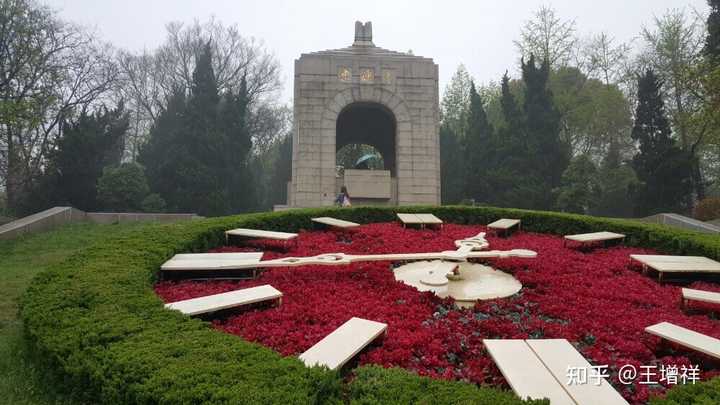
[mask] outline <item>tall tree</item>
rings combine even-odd
[[[166,105],[151,128],[148,140],[141,148],[137,159],[146,169],[146,174],[150,188],[164,199],[170,212],[182,211],[185,207],[180,202],[184,199],[186,194],[192,192],[186,178],[183,174],[188,171],[185,167],[190,158],[191,151],[183,141],[186,121],[187,100],[183,89],[177,89],[168,100]]]
[[[506,71],[501,81],[501,107],[505,123],[509,126],[521,125],[521,113],[516,99],[511,88],[511,82],[508,74]]]
[[[613,217],[632,217],[634,207],[627,201],[631,201],[632,191],[637,188],[637,178],[633,169],[628,163],[623,160],[623,154],[620,147],[615,143],[610,143],[608,152],[599,169],[598,176],[600,190],[600,194],[594,208],[591,212],[592,214]]]
[[[470,110],[472,78],[461,63],[446,88],[441,105],[440,149],[441,159],[441,198],[443,203],[447,204],[458,203],[466,196],[465,189],[464,155],[461,150],[465,140]]]
[[[489,166],[489,159],[493,152],[491,143],[493,136],[493,130],[488,121],[481,97],[476,90],[475,85],[471,81],[470,90],[470,105],[467,126],[467,133],[464,139],[465,186],[464,190],[467,196],[477,202],[487,202],[491,192],[488,182],[487,173]]]
[[[631,50],[630,46],[624,43],[617,43],[616,39],[604,32],[591,36],[585,43],[582,49],[583,59],[583,64],[588,76],[601,80],[607,86],[620,83],[626,75],[628,61]]]
[[[580,155],[573,159],[563,174],[557,196],[556,207],[563,212],[569,212],[583,214],[589,214],[596,207],[601,191],[597,168],[590,157],[586,155]]]
[[[187,171],[184,175],[189,191],[179,203],[181,208],[187,211],[193,210],[206,215],[219,215],[229,211],[228,205],[230,200],[227,189],[223,187],[224,178],[217,175],[225,174],[218,172],[227,164],[223,158],[226,146],[218,124],[218,106],[220,99],[217,83],[211,62],[211,55],[212,49],[208,42],[198,55],[193,73],[193,81],[185,115],[185,129],[180,133],[183,135],[182,142],[189,151]]]
[[[288,200],[287,187],[287,183],[291,180],[292,168],[292,135],[290,133],[277,142],[277,153],[274,161],[270,183],[271,185],[271,204],[286,204]]]
[[[218,152],[218,156],[223,156],[222,162],[223,166],[218,168],[218,172],[222,174],[226,181],[224,187],[228,190],[230,202],[229,213],[235,213],[250,210],[256,206],[258,196],[254,192],[256,188],[253,183],[253,177],[248,162],[248,158],[253,145],[247,122],[249,98],[246,81],[243,79],[239,88],[236,92],[228,91],[224,96],[220,106],[220,125],[219,130],[223,139],[223,147]]]
[[[501,81],[500,108],[502,112],[503,120],[502,126],[496,130],[492,160],[486,176],[488,182],[493,190],[490,201],[493,205],[524,208],[533,208],[531,202],[526,199],[526,179],[524,170],[527,164],[528,155],[527,150],[527,142],[523,114],[513,93],[509,76],[506,72]]]
[[[695,118],[695,122],[703,126],[710,128],[710,143],[712,143],[711,149],[715,150],[713,154],[715,164],[720,159],[717,152],[720,141],[720,0],[708,0],[711,10],[707,22],[708,31],[704,47],[705,61],[701,66],[703,75],[701,80],[702,92],[705,96],[701,110]],[[720,181],[720,176],[716,175],[714,180],[716,184]]]
[[[652,68],[661,80],[664,93],[669,96],[668,111],[673,128],[678,135],[681,149],[692,156],[694,164],[693,171],[693,189],[696,198],[703,199],[705,194],[705,185],[698,156],[701,149],[711,128],[703,123],[697,126],[693,117],[702,110],[704,95],[697,90],[704,88],[700,82],[701,78],[696,68],[702,59],[702,52],[705,41],[704,23],[698,16],[688,15],[684,10],[674,9],[655,19],[654,25],[643,29],[642,36],[646,44],[646,48],[640,59],[642,65]]]
[[[523,59],[527,59],[533,55],[543,61],[547,61],[550,67],[557,68],[566,65],[576,57],[578,41],[576,34],[576,22],[571,20],[564,21],[558,16],[553,8],[548,6],[542,6],[535,14],[533,19],[526,21],[521,30],[520,40],[514,41]]]
[[[247,124],[248,90],[243,79],[238,89],[220,94],[212,65],[212,49],[209,42],[197,56],[190,95],[186,98],[182,89],[178,89],[169,100],[167,109],[161,113],[151,131],[150,140],[141,151],[140,160],[147,168],[147,174],[152,191],[156,192],[166,201],[168,209],[174,211],[197,212],[204,215],[220,215],[240,212],[256,207],[254,188],[247,161],[252,142]]]
[[[561,117],[561,139],[569,146],[573,156],[588,155],[595,163],[599,163],[607,153],[611,143],[619,148],[622,155],[634,148],[629,134],[631,126],[631,107],[629,102],[616,84],[606,84],[597,79],[589,78],[578,69],[573,67],[564,67],[550,73],[549,86],[552,91],[554,103]]]
[[[526,86],[524,104],[525,129],[527,136],[526,140],[528,153],[527,172],[538,180],[532,190],[533,198],[538,209],[549,209],[553,206],[552,195],[546,191],[551,190],[559,186],[562,175],[569,163],[570,153],[568,146],[560,140],[560,115],[555,106],[552,94],[548,87],[550,64],[546,61],[537,67],[532,55],[527,62],[522,63],[523,80]]]
[[[464,65],[460,64],[455,73],[446,87],[441,106],[441,121],[450,131],[460,138],[464,138],[470,108],[471,98],[470,90],[472,83],[472,79]]]
[[[705,55],[712,58],[720,58],[720,0],[708,0],[708,4],[710,8],[710,12],[707,21],[707,26],[708,34],[705,40],[704,51]]]
[[[639,144],[639,151],[632,160],[640,183],[636,198],[636,213],[643,216],[660,212],[687,212],[691,204],[692,180],[691,175],[692,157],[676,146],[672,138],[670,124],[665,114],[665,105],[662,95],[660,81],[651,69],[638,79],[638,102],[632,136]]]
[[[52,187],[45,191],[51,193],[49,202],[53,205],[67,204],[83,210],[96,210],[101,208],[98,203],[96,187],[105,167],[120,164],[124,148],[124,138],[129,125],[129,117],[122,104],[111,111],[104,107],[92,115],[83,113],[75,123],[64,123],[62,134],[58,140],[57,147],[51,154],[46,175],[52,177]]]
[[[457,204],[465,197],[465,177],[466,173],[463,169],[463,154],[460,138],[450,129],[449,125],[441,125],[439,132],[440,142],[441,184],[441,200],[443,204]]]
[[[99,43],[84,30],[59,18],[56,12],[31,0],[0,0],[0,183],[4,183],[10,207],[16,210],[40,177],[48,155],[63,123],[71,121],[109,91],[117,78],[117,70],[109,55],[109,47]]]
[[[133,114],[132,142],[128,153],[132,156],[146,140],[151,126],[166,107],[166,103],[178,88],[188,94],[193,86],[193,73],[196,67],[196,58],[209,42],[211,49],[211,62],[220,94],[230,92],[237,94],[244,79],[248,98],[248,115],[246,119],[249,130],[253,137],[253,143],[258,146],[269,145],[274,137],[281,136],[287,132],[289,112],[287,108],[274,102],[281,87],[279,61],[259,41],[242,36],[238,26],[222,24],[219,20],[212,18],[205,22],[195,21],[188,24],[173,22],[166,26],[166,39],[157,49],[137,54],[122,51],[118,57],[123,85],[120,89],[120,95],[128,102]]]

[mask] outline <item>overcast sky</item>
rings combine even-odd
[[[347,1],[304,0],[300,1],[276,0],[45,0],[47,4],[59,10],[64,18],[95,28],[103,39],[128,50],[154,49],[165,39],[165,24],[171,21],[205,20],[213,16],[227,24],[237,24],[244,36],[260,38],[282,64],[283,100],[289,101],[292,94],[293,62],[301,53],[349,46],[353,41],[355,20],[373,21],[373,42],[380,47],[400,51],[412,49],[415,54],[433,58],[440,68],[441,92],[459,64],[463,63],[478,82],[497,81],[506,69],[517,76],[518,53],[512,41],[519,37],[520,27],[543,4],[552,6],[561,18],[575,20],[580,34],[584,35],[605,31],[619,40],[630,41],[638,35],[643,24],[651,24],[654,15],[662,15],[668,8],[682,8],[707,13],[707,0],[555,0],[551,1],[521,0],[447,0],[443,1],[417,0],[378,0]]]

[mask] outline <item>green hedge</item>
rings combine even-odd
[[[661,399],[655,399],[651,401],[651,405],[685,405],[689,404],[702,405],[715,405],[720,404],[720,377],[699,384],[678,386],[669,391],[665,398]]]
[[[328,215],[364,223],[395,220],[395,210],[387,208],[297,210],[219,218],[172,224],[158,224],[129,230],[88,247],[65,262],[38,276],[23,297],[21,311],[28,339],[40,359],[81,399],[91,402],[118,403],[331,403],[347,402],[368,403],[522,403],[507,392],[462,383],[430,380],[402,370],[362,367],[356,371],[356,377],[347,385],[337,373],[318,368],[308,369],[295,357],[284,358],[269,349],[214,330],[206,323],[166,310],[152,289],[160,264],[177,252],[200,252],[223,244],[225,229],[243,227],[291,231],[312,228],[311,216]],[[403,212],[433,212],[447,222],[481,224],[503,217],[521,217],[525,230],[558,234],[605,230],[626,233],[629,244],[655,248],[671,253],[704,255],[718,258],[720,240],[716,237],[635,222],[552,213],[493,208],[451,207],[402,207]],[[715,393],[716,385],[706,389]]]
[[[420,377],[403,369],[394,368],[389,370],[379,366],[364,366],[356,370],[354,379],[350,386],[352,405],[380,404],[483,404],[504,405],[517,404],[519,401],[513,393],[500,391],[493,388],[481,387],[461,382],[451,382],[425,377]],[[527,400],[524,404],[549,404],[548,400]]]

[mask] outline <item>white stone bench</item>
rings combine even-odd
[[[273,231],[239,228],[225,231],[226,238],[226,242],[229,242],[229,237],[241,237],[245,239],[266,239],[282,241],[286,246],[289,241],[297,241],[298,233],[292,233]]]
[[[644,329],[648,333],[669,341],[705,354],[720,360],[720,339],[714,338],[673,324],[668,322],[662,322]]]
[[[360,224],[348,221],[338,219],[330,217],[317,217],[315,218],[310,218],[313,222],[327,226],[333,228],[341,229],[343,230],[355,228],[360,226]]]
[[[222,277],[237,278],[238,274],[233,277],[234,273],[252,274],[252,278],[256,278],[258,269],[254,265],[259,264],[264,252],[240,252],[238,253],[207,253],[185,254],[177,254],[167,261],[161,267],[164,276],[178,277],[176,276],[195,278],[213,278]]]
[[[405,228],[408,225],[418,225],[422,228],[428,225],[439,225],[441,228],[444,222],[433,214],[423,213],[418,214],[412,213],[396,213],[397,216]]]
[[[504,218],[493,222],[487,225],[488,228],[493,230],[497,233],[501,231],[506,235],[512,228],[516,226],[520,229],[521,225],[521,220],[517,219],[510,219]]]
[[[522,399],[529,398],[538,399],[549,398],[552,405],[575,404],[569,395],[531,349],[524,340],[497,340],[485,339],[483,342],[489,354],[498,367],[513,391]]]
[[[325,366],[332,370],[340,368],[364,348],[385,332],[387,328],[386,324],[355,317],[353,317],[298,357],[309,367],[316,366]]]
[[[415,214],[405,213],[396,213],[397,216],[403,225],[414,224],[422,224],[422,222],[419,217]]]
[[[567,235],[564,236],[564,247],[568,241],[572,241],[580,243],[582,245],[590,243],[601,242],[607,242],[613,240],[624,240],[626,236],[623,234],[604,231],[600,232],[588,233],[583,234]]]
[[[641,263],[643,267],[643,273],[647,272],[648,268],[652,269],[658,272],[660,281],[662,282],[664,273],[680,273],[691,274],[695,273],[708,274],[720,274],[720,262],[705,257],[695,256],[681,256],[659,255],[642,255],[634,254],[630,256],[631,260],[635,260]]]
[[[686,288],[682,288],[683,305],[686,305],[688,301],[694,301],[715,304],[720,304],[720,293],[715,292],[692,289]]]
[[[514,340],[500,340],[484,339],[484,343],[490,355],[515,393],[522,398],[542,399],[549,398],[552,404],[627,404],[623,397],[601,376],[592,377],[592,366],[566,339]],[[569,384],[568,371],[571,367],[581,370],[587,370],[588,380],[581,384]]]
[[[161,270],[166,271],[190,271],[213,270],[231,270],[235,268],[245,268],[239,266],[251,263],[259,263],[263,255],[263,252],[242,252],[238,253],[208,253],[186,254],[177,254],[167,261],[161,266]]]
[[[187,315],[194,316],[229,309],[260,302],[272,300],[277,300],[281,302],[282,293],[270,285],[263,285],[261,286],[243,289],[217,294],[180,301],[166,304],[166,308],[179,311]]]

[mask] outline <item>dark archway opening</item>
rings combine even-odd
[[[340,148],[336,153],[336,165],[345,169],[368,170],[385,170],[384,159],[381,152],[371,145],[350,143]]]
[[[391,176],[395,177],[396,171],[396,121],[392,112],[381,104],[375,103],[353,103],[344,108],[339,114],[336,125],[336,153],[348,145],[364,145],[373,147],[382,158],[383,169],[390,171]]]

